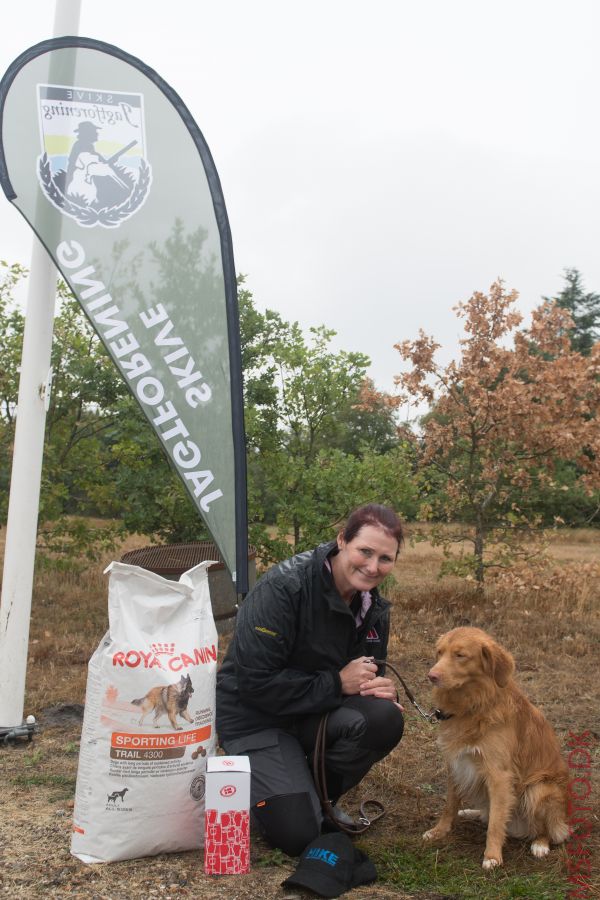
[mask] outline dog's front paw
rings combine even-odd
[[[535,858],[543,858],[549,854],[550,848],[548,842],[543,840],[536,840],[531,843],[530,848],[531,852]]]
[[[484,857],[482,864],[483,870],[490,870],[498,866],[502,865],[502,858],[498,859],[493,857]]]
[[[449,833],[449,829],[441,829],[437,826],[427,831],[422,835],[422,839],[426,841],[433,841],[443,839]]]

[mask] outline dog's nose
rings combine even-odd
[[[437,684],[439,681],[439,675],[432,669],[428,674],[428,678],[433,684]]]

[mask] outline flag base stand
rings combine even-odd
[[[15,742],[20,739],[26,739],[31,742],[35,733],[40,729],[33,716],[28,716],[26,721],[21,725],[7,727],[0,726],[0,745],[7,745]]]

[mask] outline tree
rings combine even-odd
[[[596,412],[600,398],[600,344],[593,345],[588,358],[570,348],[569,333],[572,327],[570,315],[556,303],[545,302],[533,312],[531,327],[518,329],[523,317],[515,310],[517,292],[506,292],[500,280],[492,285],[488,295],[478,292],[457,308],[459,317],[464,318],[467,337],[461,340],[461,359],[442,368],[434,358],[439,345],[421,331],[418,340],[395,345],[410,369],[397,377],[402,402],[427,402],[432,410],[422,421],[422,433],[414,438],[421,464],[442,476],[429,501],[429,514],[469,525],[457,537],[470,540],[474,549],[468,567],[480,585],[487,567],[502,564],[521,532],[536,523],[528,498],[534,487],[551,484],[557,460],[573,460],[581,473],[577,483],[589,492],[600,487],[600,430]],[[496,553],[490,552],[491,543],[496,541]],[[512,335],[513,347],[506,345]]]
[[[543,522],[547,525],[553,519],[559,519],[570,525],[582,525],[592,523],[600,511],[600,495],[584,491],[578,481],[582,470],[571,460],[560,460],[555,468],[553,480],[550,485],[540,485],[536,505]],[[565,268],[564,273],[566,284],[562,291],[554,298],[554,302],[571,313],[572,327],[568,332],[571,348],[585,355],[589,355],[595,342],[600,338],[600,294],[584,291],[582,276],[576,268]],[[543,298],[548,302],[552,302],[547,298]]]
[[[64,283],[60,281],[57,288],[59,308],[55,320],[51,355],[52,387],[46,421],[42,496],[40,515],[52,518],[76,510],[82,512],[100,510],[112,500],[104,491],[103,466],[106,462],[104,434],[116,427],[119,416],[119,403],[127,393],[126,387],[105,352],[98,338]],[[0,285],[0,424],[4,454],[2,472],[10,471],[10,456],[17,410],[18,376],[24,327],[24,315],[14,301],[13,290],[26,273],[20,266],[6,267],[4,263],[5,275]]]
[[[80,522],[69,521],[68,514],[110,514],[115,507],[111,485],[105,474],[107,462],[107,435],[118,426],[119,411],[118,404],[126,389],[92,329],[64,283],[58,283],[58,312],[55,320],[51,359],[53,377],[50,404],[46,420],[38,535],[39,546],[63,552],[73,545],[93,556],[96,551],[113,543],[117,528],[108,525],[103,529],[91,529]],[[17,406],[18,376],[24,327],[24,316],[14,299],[14,290],[27,273],[22,267],[0,263],[0,404],[0,477],[2,484],[0,514],[5,521],[8,504],[8,490]],[[51,528],[45,528],[48,521],[53,523]]]
[[[366,376],[369,359],[361,353],[335,352],[331,346],[335,333],[321,325],[307,334],[274,311],[259,312],[240,277],[239,302],[249,481],[249,512],[251,539],[266,556],[274,559],[289,554],[288,534],[295,550],[331,536],[333,527],[357,504],[368,501],[388,502],[411,516],[416,509],[410,453],[395,435],[394,406],[386,396],[376,392]],[[76,301],[61,282],[52,353],[54,381],[47,421],[40,520],[53,523],[46,535],[58,537],[60,550],[74,540],[80,548],[92,537],[71,514],[114,517],[127,529],[170,541],[202,540],[210,535],[167,460],[163,450]],[[8,480],[24,316],[12,300],[12,293],[25,270],[4,266],[0,286],[0,325],[2,361],[0,372],[0,478]],[[206,291],[214,289],[213,260],[205,249],[206,235],[202,230],[187,235],[179,223],[162,247],[150,247],[157,272],[151,299],[156,303],[171,289],[188,291],[201,280]],[[136,290],[136,258],[126,264],[124,252],[115,263],[119,291]],[[368,408],[363,402],[365,396],[376,398]]]
[[[564,273],[564,278],[567,283],[561,292],[554,299],[557,305],[571,313],[572,327],[569,332],[571,347],[584,355],[589,355],[594,344],[600,337],[600,293],[584,292],[582,277],[579,271],[575,268],[565,268]],[[543,299],[547,302],[551,302],[548,297]]]
[[[128,394],[126,386],[82,312],[78,302],[73,298],[64,282],[60,281],[58,287],[59,311],[54,324],[51,361],[53,374],[50,403],[46,419],[46,437],[44,451],[42,517],[54,518],[63,513],[96,514],[110,514],[116,509],[113,488],[102,470],[110,463],[109,446],[121,426],[122,404]]]
[[[532,511],[543,527],[551,527],[560,524],[571,527],[593,526],[597,524],[600,513],[600,490],[591,491],[581,484],[582,470],[572,460],[557,459],[553,467],[551,480],[546,483],[538,483],[536,488],[532,487],[530,501]]]
[[[361,457],[336,449],[322,450],[303,473],[302,480],[297,489],[280,508],[277,519],[279,536],[289,534],[293,524],[299,525],[297,539],[295,534],[294,551],[302,551],[331,538],[353,509],[368,502],[380,503],[395,508],[405,519],[414,518],[418,507],[417,488],[411,463],[412,455],[409,446],[399,445],[382,455],[367,447]],[[282,558],[282,553],[289,545],[279,546],[267,543],[267,549],[274,546],[278,551],[272,558]]]
[[[259,542],[264,554],[277,559],[289,551],[288,538],[296,552],[332,534],[331,530],[352,508],[360,484],[366,489],[364,477],[358,475],[361,460],[367,456],[372,459],[378,454],[370,448],[368,428],[361,430],[361,412],[358,405],[369,361],[363,354],[332,350],[330,344],[336,333],[324,327],[310,328],[308,340],[297,323],[274,322],[270,312],[269,332],[264,344],[268,352],[265,369],[271,373],[276,394],[270,409],[272,418],[267,431],[254,432],[254,454],[250,454],[250,470],[262,512],[260,518],[263,528],[254,528],[254,540]],[[270,523],[276,526],[277,537],[271,539],[264,525]],[[378,413],[362,414],[364,422],[375,421]],[[361,500],[374,499],[371,489]]]
[[[397,400],[385,392],[377,390],[372,379],[365,377],[361,384],[355,400],[339,413],[338,422],[340,429],[340,442],[339,447],[348,453],[360,456],[368,448],[378,454],[384,454],[396,448],[400,444],[396,419]]]

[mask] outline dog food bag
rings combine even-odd
[[[177,583],[136,566],[113,562],[109,567],[109,630],[90,659],[75,801],[71,853],[86,863],[105,862],[203,847],[206,758],[215,754],[215,694],[218,639],[210,602],[207,568],[211,563],[207,561],[183,574]]]

